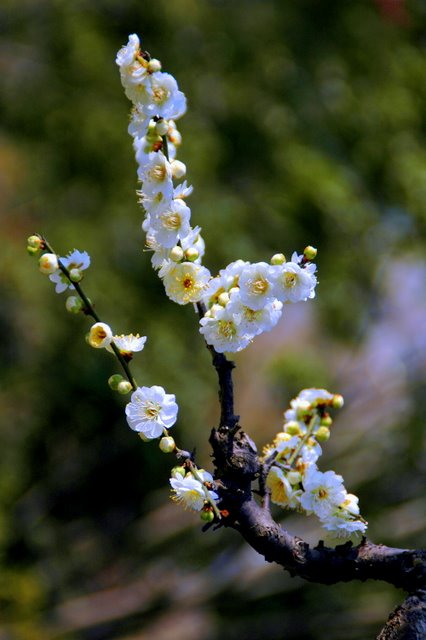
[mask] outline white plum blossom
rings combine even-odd
[[[95,348],[105,348],[109,346],[112,340],[113,336],[112,331],[109,325],[105,323],[101,322],[96,322],[90,329],[89,334],[87,340],[90,345]]]
[[[275,299],[273,283],[273,267],[264,262],[260,262],[244,267],[239,277],[240,296],[243,304],[254,310],[259,310],[266,304]]]
[[[154,196],[159,192],[163,193],[165,198],[173,198],[173,186],[171,168],[170,163],[162,152],[149,152],[147,162],[139,167],[138,172],[138,178],[142,181],[143,185],[142,189],[144,194],[150,196]]]
[[[170,119],[175,120],[182,116],[186,110],[186,99],[184,93],[178,89],[177,83],[174,77],[170,74],[158,71],[149,76],[146,85],[146,97],[144,97],[141,108],[146,114],[152,117],[157,116],[162,117],[166,120]]]
[[[336,515],[331,515],[322,524],[323,528],[332,533],[335,538],[348,538],[356,534],[360,536],[365,533],[368,525],[366,521],[358,519],[350,519]]]
[[[294,509],[299,507],[299,498],[301,493],[302,493],[300,489],[294,489],[284,472],[278,466],[272,466],[268,474],[266,481],[266,486],[271,492],[271,501],[283,507]]]
[[[205,244],[204,240],[201,235],[201,228],[197,226],[191,229],[185,237],[180,238],[180,243],[182,248],[184,252],[194,249],[198,252],[198,258],[192,261],[196,264],[200,264],[205,252]]]
[[[294,262],[285,262],[284,264],[274,266],[274,294],[280,301],[293,303],[306,300],[315,296],[315,288],[317,281],[315,274],[316,266],[312,264],[309,264],[303,268]]]
[[[184,262],[177,264],[169,260],[164,262],[159,273],[163,280],[167,296],[173,301],[182,305],[197,302],[201,300],[204,290],[211,276],[208,269],[200,265],[195,264],[191,262]]]
[[[264,307],[257,310],[254,310],[242,303],[239,293],[234,293],[231,297],[228,307],[229,312],[237,315],[240,319],[240,330],[249,336],[253,337],[266,331],[270,331],[277,323],[281,317],[283,304],[276,299],[271,302],[266,303]]]
[[[131,400],[126,406],[125,411],[128,423],[131,429],[140,433],[148,439],[155,439],[163,434],[163,430],[171,428],[175,423],[177,418],[178,406],[175,401],[175,395],[166,393],[163,387],[156,385],[151,387],[139,387],[132,393]]]
[[[250,338],[240,331],[240,318],[234,314],[230,312],[228,308],[215,305],[200,321],[201,326],[200,331],[204,337],[207,343],[213,346],[217,352],[221,353],[228,352],[236,352],[245,348],[250,343]]]
[[[77,250],[74,250],[65,257],[60,257],[59,259],[63,266],[69,271],[73,269],[77,269],[81,271],[87,269],[90,265],[90,255],[85,251],[81,252]],[[66,290],[67,288],[74,289],[74,286],[62,272],[58,270],[48,277],[50,280],[56,284],[55,289],[56,293],[60,293]]]
[[[309,513],[314,513],[322,520],[326,520],[345,499],[346,493],[343,483],[343,477],[332,471],[320,472],[313,464],[307,468],[303,481],[303,485],[304,491],[301,496],[300,501],[303,508]]]
[[[207,496],[203,484],[190,473],[187,473],[184,477],[177,474],[169,480],[173,494],[172,499],[185,507],[197,511],[201,511],[208,497],[213,501],[218,500],[219,497],[217,493],[211,490],[207,490]],[[204,482],[213,482],[213,477],[209,473],[203,470],[198,470],[198,475],[202,478]]]
[[[178,199],[172,201],[170,207],[156,216],[150,217],[149,230],[150,235],[154,235],[157,242],[162,246],[169,249],[176,245],[179,240],[184,238],[190,233],[190,220],[191,212],[188,206],[182,200]]]
[[[138,352],[143,350],[147,337],[145,336],[141,336],[138,334],[131,334],[127,335],[119,335],[113,336],[113,341],[117,348],[124,354],[130,355],[133,353]]]

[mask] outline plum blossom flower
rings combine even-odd
[[[191,262],[184,262],[177,264],[171,261],[165,261],[158,275],[163,278],[166,293],[171,300],[182,305],[192,302],[198,302],[201,298],[208,281],[211,276],[208,269],[200,265],[195,264]]]
[[[108,324],[101,322],[96,322],[90,329],[89,334],[87,340],[91,347],[98,348],[104,348],[109,346],[112,340],[113,335],[110,327]]]
[[[229,311],[228,307],[222,307],[216,304],[200,321],[200,333],[204,335],[206,342],[214,347],[219,353],[228,352],[236,352],[242,350],[249,344],[250,340],[240,329],[240,317]]]
[[[117,335],[113,336],[113,341],[116,346],[120,351],[122,355],[131,356],[133,353],[138,352],[143,350],[147,337],[145,336],[141,336],[138,334],[130,334],[128,335]]]
[[[177,474],[169,480],[173,491],[172,499],[187,508],[197,511],[201,511],[208,496],[213,501],[218,500],[219,497],[217,493],[211,490],[207,490],[207,495],[203,484],[190,473],[187,473],[184,477]],[[198,475],[207,483],[213,482],[213,477],[207,472],[203,470],[198,470]]]
[[[239,277],[240,296],[242,303],[251,309],[256,310],[263,308],[265,304],[273,301],[275,297],[273,283],[273,267],[264,262],[260,262],[244,267]]]
[[[287,262],[281,265],[274,266],[274,294],[280,301],[293,303],[306,300],[315,297],[315,288],[317,281],[315,274],[316,266],[310,263],[306,267],[302,268],[295,262]]]
[[[77,250],[74,250],[65,257],[60,257],[60,261],[65,268],[69,271],[76,269],[82,271],[86,269],[90,266],[90,255],[85,251],[81,252]],[[67,288],[74,289],[74,286],[62,272],[58,270],[48,277],[50,280],[56,284],[55,289],[56,293],[60,293],[66,290]]]
[[[131,429],[140,433],[148,439],[154,439],[162,435],[164,429],[170,429],[175,423],[177,418],[178,406],[175,401],[175,395],[166,393],[163,387],[157,385],[150,387],[139,387],[132,393],[131,400],[126,406],[125,411],[128,423]]]
[[[300,506],[299,501],[300,494],[302,493],[300,489],[294,489],[282,469],[276,466],[272,466],[268,474],[266,481],[266,486],[271,490],[271,499],[274,503],[287,508],[296,508]]]
[[[190,219],[191,211],[182,200],[178,199],[172,201],[170,207],[158,215],[150,219],[150,224],[149,233],[154,234],[157,242],[165,248],[171,248],[177,244],[178,240],[186,237],[190,231]]]
[[[309,513],[314,513],[322,520],[326,520],[346,498],[346,492],[343,483],[343,477],[332,471],[320,472],[314,465],[310,465],[307,469],[303,481],[304,492],[301,496],[300,501],[303,508]]]

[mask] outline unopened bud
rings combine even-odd
[[[161,62],[157,59],[154,58],[150,60],[149,61],[147,65],[147,72],[152,73],[160,71],[162,67]]]
[[[281,253],[277,253],[272,256],[270,261],[271,263],[271,265],[281,265],[285,263],[286,261],[285,255]]]
[[[123,379],[122,381],[118,383],[117,388],[118,393],[125,395],[129,393],[132,389],[133,388],[131,384],[128,380]]]
[[[186,165],[182,162],[178,160],[172,160],[171,163],[171,169],[173,178],[178,180],[182,178],[186,175]]]
[[[176,447],[175,442],[173,438],[169,436],[164,436],[166,437],[162,437],[159,443],[159,447],[162,452],[166,453],[170,453],[174,451]]]
[[[82,309],[84,305],[82,301],[79,297],[75,296],[68,296],[65,303],[66,309],[66,310],[70,313],[78,314]]]
[[[320,426],[316,432],[315,435],[316,440],[321,443],[321,442],[325,442],[329,440],[330,436],[330,429],[326,426]]]
[[[184,252],[182,248],[178,245],[177,245],[170,250],[170,259],[175,262],[179,262],[183,259],[184,255]]]
[[[115,391],[117,391],[118,390],[118,386],[124,379],[122,375],[120,374],[113,374],[108,380],[108,384],[111,389]]]
[[[81,281],[83,277],[83,274],[80,268],[72,268],[69,272],[69,277],[72,282],[76,282],[76,283]]]
[[[342,408],[344,404],[344,400],[342,395],[338,394],[335,394],[333,397],[331,404],[332,407],[336,409]]]
[[[330,415],[326,414],[327,415],[322,416],[320,420],[320,425],[322,426],[329,427],[331,426],[333,421]]]
[[[195,247],[191,247],[186,250],[185,251],[185,257],[188,261],[193,262],[199,258],[199,252]]]
[[[159,136],[163,136],[167,134],[169,127],[169,125],[167,121],[163,119],[161,119],[156,122],[155,126],[155,130],[156,132]]]
[[[305,247],[303,254],[306,260],[310,261],[314,260],[317,255],[317,249],[309,245],[310,246]]]
[[[185,477],[186,473],[186,471],[185,467],[181,466],[176,466],[172,468],[171,473],[171,477],[175,478],[182,477],[182,478]]]
[[[27,240],[28,247],[30,247],[36,249],[40,249],[43,243],[43,242],[39,236],[33,235],[27,238]]]
[[[226,306],[230,300],[230,296],[229,295],[227,291],[223,292],[218,296],[218,303],[223,306]]]
[[[202,521],[209,523],[213,521],[215,517],[213,510],[210,508],[204,508],[200,513],[200,517]]]
[[[296,421],[290,421],[285,424],[285,429],[287,433],[293,436],[294,435],[299,435],[301,432],[300,426],[298,422]]]
[[[52,274],[56,272],[59,266],[58,264],[58,260],[56,255],[51,253],[44,253],[39,259],[39,269],[42,273],[47,275]]]
[[[27,251],[29,255],[36,255],[39,253],[40,249],[35,247],[29,246],[28,244],[27,249]]]

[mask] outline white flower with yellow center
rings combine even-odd
[[[147,93],[146,99],[143,100],[141,107],[144,112],[152,117],[156,116],[163,117],[165,120],[176,119],[182,116],[186,110],[186,99],[184,93],[178,89],[177,83],[174,77],[170,74],[158,71],[149,76],[146,87]]]
[[[207,499],[207,495],[202,483],[194,477],[191,473],[187,473],[184,477],[176,475],[170,479],[170,484],[173,492],[172,499],[186,508],[197,511],[201,511]],[[213,482],[213,477],[207,471],[198,470],[199,474],[205,482]],[[211,500],[218,500],[219,497],[217,493],[208,489],[208,495]]]
[[[81,271],[87,269],[90,265],[90,255],[85,251],[81,252],[77,250],[74,250],[65,257],[60,257],[59,259],[64,267],[70,272],[73,269]],[[67,288],[74,289],[74,285],[70,282],[63,272],[59,270],[49,276],[50,280],[56,284],[55,289],[56,293],[60,293],[66,290]]]
[[[260,262],[244,267],[239,277],[240,296],[242,303],[251,309],[258,310],[264,307],[268,303],[273,301],[275,297],[273,286],[273,268],[265,262]]]
[[[316,269],[315,265],[309,263],[306,267],[302,268],[297,264],[293,262],[287,262],[281,265],[277,265],[272,267],[274,271],[274,294],[280,301],[293,303],[306,300],[315,296],[315,288],[317,281],[316,277],[314,273]]]
[[[101,322],[96,322],[90,329],[87,340],[90,345],[95,348],[105,348],[109,346],[112,340],[113,336],[112,331],[108,324]]]
[[[172,201],[170,208],[156,216],[152,216],[150,220],[150,225],[149,234],[154,235],[157,242],[162,246],[169,249],[176,245],[179,240],[186,237],[190,231],[190,220],[191,212],[188,206],[182,200],[178,199]]]
[[[311,465],[307,469],[302,481],[303,483],[304,492],[301,496],[300,501],[303,508],[309,513],[314,513],[322,520],[326,520],[346,498],[346,492],[343,483],[343,478],[333,471],[321,472],[316,469],[315,465]]]
[[[281,316],[283,304],[276,299],[270,302],[265,304],[262,308],[255,310],[243,304],[240,297],[239,292],[231,294],[231,299],[229,305],[229,311],[240,316],[240,329],[249,336],[253,337],[266,331],[270,331],[277,323]]]
[[[125,411],[128,423],[131,429],[140,433],[147,439],[153,439],[162,435],[164,429],[170,429],[175,423],[177,418],[178,406],[175,401],[175,394],[166,394],[165,390],[160,386],[154,386],[150,387],[139,387],[132,393],[131,400],[126,406]]]
[[[228,308],[215,305],[200,321],[200,332],[204,337],[207,343],[213,346],[217,352],[221,353],[226,352],[236,352],[242,350],[249,344],[250,340],[240,329],[240,318],[237,314],[230,313]]]
[[[135,334],[123,335],[124,334],[113,336],[113,341],[116,346],[120,351],[122,355],[131,356],[133,353],[138,352],[143,350],[147,337],[145,336],[140,336],[139,334],[133,335]]]
[[[342,539],[352,538],[353,543],[358,544],[359,540],[366,530],[368,525],[366,521],[359,519],[354,519],[337,515],[332,515],[322,522],[322,526],[331,533],[332,537],[337,539],[337,542]]]
[[[138,172],[138,176],[142,183],[142,187],[141,191],[143,195],[152,197],[161,192],[164,199],[171,199],[173,195],[173,183],[170,163],[162,152],[149,152],[147,162],[139,167]]]
[[[295,490],[290,483],[283,471],[278,466],[272,466],[268,474],[266,481],[266,486],[271,492],[271,501],[283,507],[295,509],[300,506],[299,499],[302,490]]]
[[[165,261],[159,273],[163,280],[167,296],[173,301],[182,305],[197,302],[201,299],[204,290],[211,276],[208,269],[200,265],[195,264],[191,262],[184,262],[177,264],[171,261]]]

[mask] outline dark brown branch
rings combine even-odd
[[[221,409],[220,426],[227,426],[233,433],[237,428],[239,417],[234,414],[234,405],[233,390],[232,371],[235,367],[234,362],[228,360],[223,353],[219,353],[210,345],[206,343],[207,348],[212,356],[212,362],[217,372],[219,384],[219,397]],[[204,304],[199,302],[197,308],[200,319],[204,316],[206,309]]]
[[[377,640],[424,640],[426,637],[426,590],[420,590],[408,596],[405,601],[392,612],[385,626],[377,638]]]
[[[240,431],[234,438],[230,437],[227,429],[212,430],[210,441],[212,445],[217,472],[223,486],[221,508],[230,513],[224,524],[239,531],[249,544],[269,562],[274,562],[282,566],[293,576],[298,576],[310,581],[325,584],[372,579],[384,581],[412,593],[426,587],[426,551],[397,549],[375,544],[365,540],[358,546],[347,543],[335,548],[327,548],[321,541],[314,549],[300,538],[292,536],[274,521],[268,510],[260,507],[253,497],[250,485],[261,469],[254,445],[244,432]]]

